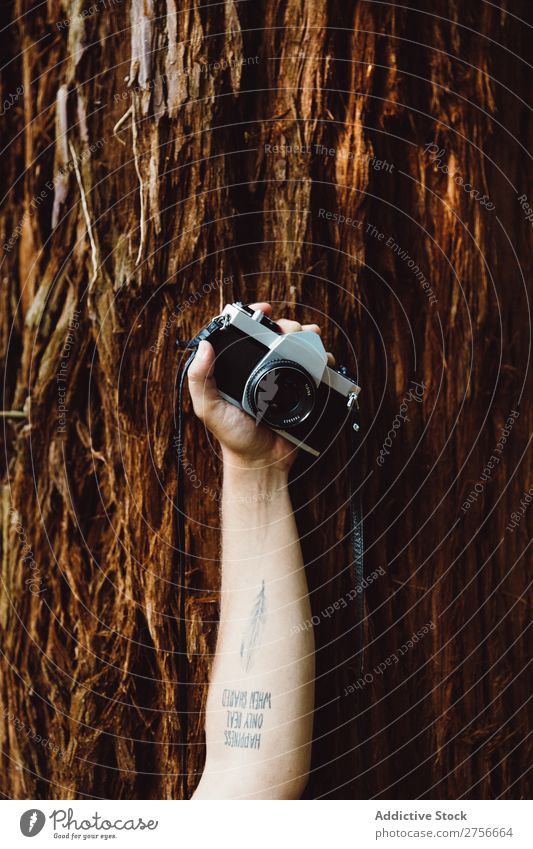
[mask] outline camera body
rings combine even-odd
[[[348,420],[353,419],[353,411],[360,388],[347,376],[345,368],[337,370],[327,366],[327,354],[319,335],[311,331],[283,334],[278,326],[259,310],[254,311],[238,302],[226,306],[221,314],[212,319],[197,336],[195,341],[207,340],[212,344],[216,354],[214,374],[219,392],[223,398],[270,428],[313,455],[318,456],[332,443]]]

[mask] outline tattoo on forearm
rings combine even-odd
[[[253,664],[255,653],[260,644],[262,634],[266,621],[266,605],[265,582],[263,579],[261,588],[257,596],[247,624],[243,635],[240,649],[241,663],[246,672],[250,670]]]
[[[226,717],[225,746],[242,748],[259,749],[261,741],[261,734],[260,730],[263,726],[264,716],[265,711],[271,709],[271,692],[255,690],[251,691],[242,690],[224,689],[222,696],[222,705],[227,708]]]

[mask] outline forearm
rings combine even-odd
[[[288,492],[287,473],[272,466],[265,469],[239,469],[232,460],[225,463],[222,502],[222,569],[220,626],[207,703],[206,722],[207,761],[203,777],[195,798],[290,798],[299,796],[305,784],[309,767],[314,703],[314,643],[312,629],[302,629],[291,633],[291,626],[310,618],[308,591],[298,535]]]

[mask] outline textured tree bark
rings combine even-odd
[[[179,798],[199,780],[204,756],[202,715],[217,623],[219,466],[216,449],[186,408],[187,587],[178,587],[176,539],[176,337],[189,337],[229,300],[269,299],[281,312],[319,323],[338,360],[358,367],[363,423],[359,454],[364,491],[367,575],[378,573],[366,591],[366,679],[357,682],[351,606],[322,614],[349,591],[349,542],[342,440],[311,468],[302,459],[293,485],[316,617],[318,705],[310,796],[407,798],[520,797],[527,793],[525,633],[529,624],[527,563],[533,509],[506,530],[531,482],[528,448],[532,424],[528,285],[532,266],[531,227],[518,196],[531,197],[531,87],[526,73],[528,1],[462,4],[453,0],[389,3],[313,0],[201,3],[166,0],[32,3],[17,0],[2,8],[2,100],[24,87],[2,116],[1,337],[4,409],[20,413],[3,419],[2,556],[1,793],[14,798]],[[184,627],[188,646],[188,739],[176,706],[184,665],[177,648]],[[181,591],[186,592],[186,622],[178,616]],[[407,642],[428,623],[427,634]]]

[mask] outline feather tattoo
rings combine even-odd
[[[242,639],[240,650],[241,661],[246,673],[250,670],[253,664],[255,652],[259,646],[261,641],[262,632],[266,622],[266,602],[265,583],[263,579],[261,588],[256,598],[245,630]]]

